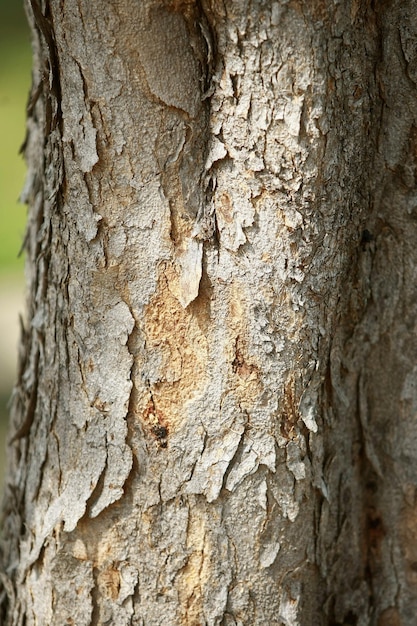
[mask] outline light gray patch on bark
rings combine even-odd
[[[177,257],[180,268],[180,276],[179,299],[181,304],[185,309],[198,295],[200,282],[202,274],[202,264],[203,246],[202,242],[190,237],[187,243],[187,247],[185,251]]]
[[[196,494],[201,493],[205,494],[208,502],[213,502],[219,496],[223,483],[224,476],[228,468],[230,463],[235,455],[240,442],[243,431],[242,425],[240,428],[235,428],[217,437],[210,437],[195,467],[192,478],[185,488],[186,493]]]
[[[143,20],[139,35],[138,47],[140,59],[145,73],[148,86],[151,93],[164,103],[185,112],[191,117],[195,117],[200,105],[200,89],[198,69],[189,40],[185,21],[181,14],[167,11],[162,7],[148,9],[148,16]]]
[[[99,223],[101,219],[101,215],[95,211],[90,201],[86,198],[81,196],[79,192],[80,187],[84,186],[83,179],[83,175],[79,169],[72,166],[70,171],[66,173],[71,179],[72,183],[69,187],[66,205],[64,211],[70,214],[70,219],[75,221],[77,229],[77,236],[84,239],[89,243],[96,237]],[[64,146],[64,152],[67,162],[70,154],[72,151],[70,146]]]
[[[88,98],[88,94],[85,93],[84,86],[84,82],[80,67],[75,61],[68,60],[68,71],[63,77],[61,82],[62,96],[63,134],[63,141],[71,144],[71,148],[74,154],[74,158],[80,169],[84,173],[90,172],[99,159],[97,152],[96,141],[97,133],[92,120]]]
[[[52,614],[50,622],[51,626],[61,626],[63,622],[73,620],[73,623],[82,626],[89,626],[91,623],[93,605],[91,594],[95,584],[93,573],[93,565],[89,560],[83,561],[78,559],[70,554],[60,553],[51,564],[50,573],[51,579],[54,580],[54,593],[52,599]]]

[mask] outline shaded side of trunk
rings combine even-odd
[[[21,341],[21,369],[14,399],[3,543],[3,616],[5,624],[172,624],[201,625],[412,624],[415,613],[415,495],[414,408],[416,404],[414,335],[415,209],[415,21],[412,2],[363,3],[176,0],[107,3],[30,1],[29,12],[34,34],[34,84],[29,111],[27,199],[31,209],[27,237],[29,291],[28,316]]]

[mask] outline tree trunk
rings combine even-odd
[[[9,468],[3,511],[2,623],[8,626],[74,624],[225,626],[414,625],[417,612],[417,362],[416,307],[417,14],[415,0],[279,0],[120,0],[113,2],[30,0],[28,11],[34,42],[33,86],[28,115],[26,199],[30,208],[27,234],[28,316],[22,332],[19,379],[13,397]]]

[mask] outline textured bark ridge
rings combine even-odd
[[[143,0],[96,3],[85,0],[29,0],[28,12],[33,31],[34,65],[26,147],[28,174],[24,195],[30,209],[26,241],[29,297],[20,350],[20,372],[13,399],[8,482],[3,505],[1,619],[6,626],[75,624],[224,626],[413,625],[416,616],[417,510],[415,280],[416,256],[416,19],[413,0],[379,3],[350,1]]]

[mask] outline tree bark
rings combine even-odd
[[[1,622],[8,626],[75,624],[225,626],[414,625],[417,612],[417,433],[417,357],[415,276],[416,272],[417,18],[415,1],[301,0],[152,0],[94,3],[87,0],[29,0],[28,13],[33,32],[34,64],[26,147],[28,176],[24,194],[30,208],[27,235],[28,310],[20,347],[20,370],[12,405],[9,470],[3,509]]]

